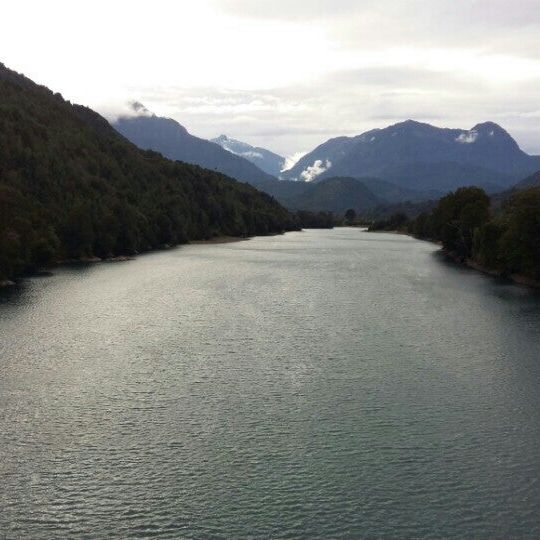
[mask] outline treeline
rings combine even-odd
[[[369,231],[397,231],[401,230],[406,229],[409,222],[408,216],[404,213],[400,212],[396,212],[389,217],[385,219],[381,219],[374,222],[369,226]]]
[[[139,150],[115,132],[103,118],[89,109],[72,105],[57,95],[0,65],[0,280],[31,271],[53,262],[70,259],[127,255],[156,248],[219,235],[242,236],[275,233],[299,228],[302,219],[288,212],[270,196],[220,174],[194,166],[167,160],[157,153]]]
[[[413,220],[403,220],[403,216],[375,224],[370,230],[379,229],[397,230],[401,229],[417,237],[441,242],[444,250],[460,261],[470,260],[487,269],[505,275],[518,274],[534,280],[540,280],[540,186],[517,191],[510,195],[497,210],[493,210],[490,199],[482,189],[474,187],[460,189],[443,197],[431,212],[423,213]]]
[[[302,210],[298,210],[295,215],[297,222],[303,228],[315,228],[330,229],[340,222],[339,221],[332,212],[328,212],[322,211],[318,212],[314,212]]]

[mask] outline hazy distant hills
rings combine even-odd
[[[524,179],[517,183],[514,187],[516,189],[526,189],[532,187],[540,187],[540,170],[534,174]]]
[[[509,189],[502,192],[498,193],[491,197],[492,207],[496,209],[500,209],[505,202],[519,191],[524,190],[535,187],[540,187],[540,171],[537,172],[523,179],[517,183]]]
[[[331,178],[316,183],[285,181],[281,181],[261,186],[263,190],[273,196],[282,204],[292,210],[329,211],[339,214],[344,214],[347,209],[352,208],[360,213],[373,208],[382,203],[383,199],[374,194],[363,182],[352,178]]]
[[[378,178],[366,178],[336,177],[334,178],[327,178],[317,182],[282,181],[262,184],[260,188],[273,196],[283,205],[293,210],[330,211],[341,215],[350,207],[359,213],[363,213],[379,206],[400,203],[405,201],[418,202],[438,197],[428,192],[420,192],[401,187]]]
[[[382,178],[404,187],[443,193],[461,186],[474,184],[484,187],[489,191],[503,190],[540,168],[540,157],[527,155],[504,129],[492,122],[480,123],[470,130],[440,128],[409,120],[383,129],[375,129],[355,137],[341,137],[329,140],[305,156],[291,169],[283,173],[283,177],[290,180],[306,180],[317,181],[336,176],[361,177],[368,176]]]
[[[278,177],[283,169],[285,164],[285,158],[266,149],[253,146],[247,143],[231,138],[226,135],[222,135],[210,141],[216,143],[226,150],[232,153],[248,160],[265,172],[273,176]]]
[[[150,149],[161,153],[167,158],[197,165],[208,169],[217,171],[239,180],[256,186],[262,182],[276,180],[264,172],[251,162],[226,150],[219,145],[204,139],[199,138],[190,134],[187,129],[173,119],[160,117],[150,113],[139,103],[133,103],[133,115],[119,117],[112,125],[120,133],[130,141],[142,149]]]

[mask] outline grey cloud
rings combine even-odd
[[[342,135],[351,135],[411,118],[443,126],[468,128],[481,121],[492,120],[499,122],[513,133],[527,151],[540,153],[539,119],[534,113],[539,110],[537,84],[533,81],[515,87],[511,95],[491,92],[478,81],[446,74],[435,74],[417,69],[374,69],[331,73],[321,78],[316,85],[297,85],[259,92],[202,88],[191,90],[179,88],[149,89],[137,97],[152,110],[175,118],[194,134],[208,138],[224,133],[273,150],[283,155],[311,149],[329,138]]]
[[[309,0],[305,1],[277,0],[213,0],[212,4],[226,13],[232,14],[236,16],[280,20],[309,20],[341,16],[358,10],[360,2],[356,0]]]
[[[276,151],[284,155],[310,149],[333,136],[357,134],[369,129],[411,118],[451,127],[470,127],[481,121],[490,120],[498,121],[514,135],[526,150],[540,153],[540,120],[537,115],[540,78],[498,87],[473,71],[426,69],[412,61],[409,65],[383,66],[323,72],[317,80],[270,90],[248,91],[212,88],[183,89],[175,88],[138,90],[133,96],[157,111],[174,117],[197,135],[211,137],[224,133]],[[415,48],[422,51],[428,48],[443,48],[472,55],[500,55],[540,61],[540,11],[537,0],[519,0],[510,4],[507,0],[317,0],[283,0],[263,1],[241,0],[212,0],[214,6],[229,16],[317,25],[340,51],[351,56],[401,47]]]
[[[422,46],[461,48],[475,48],[487,52],[507,54],[517,54],[527,57],[540,58],[538,39],[540,31],[540,12],[538,0],[521,0],[511,3],[506,0],[379,0],[375,2],[357,2],[346,16],[338,17],[326,26],[328,35],[342,47],[354,50],[374,50],[386,47],[403,47]]]

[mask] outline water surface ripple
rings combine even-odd
[[[0,538],[54,539],[59,538],[432,538],[540,538],[540,295],[448,264],[436,254],[436,246],[393,234],[369,234],[353,228],[330,231],[310,231],[229,244],[188,246],[143,256],[130,262],[61,269],[52,277],[31,279],[0,299]]]

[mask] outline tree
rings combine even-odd
[[[466,187],[449,194],[441,199],[432,216],[433,238],[441,240],[445,249],[461,257],[466,258],[471,256],[472,252],[474,232],[489,220],[489,209],[490,199],[482,189],[475,187]]]
[[[505,230],[500,240],[501,257],[508,273],[519,273],[540,280],[540,188],[532,188],[516,193],[505,206],[503,218],[505,225]]]
[[[353,224],[356,218],[356,212],[354,209],[350,208],[345,213],[345,218],[346,222],[350,225]]]

